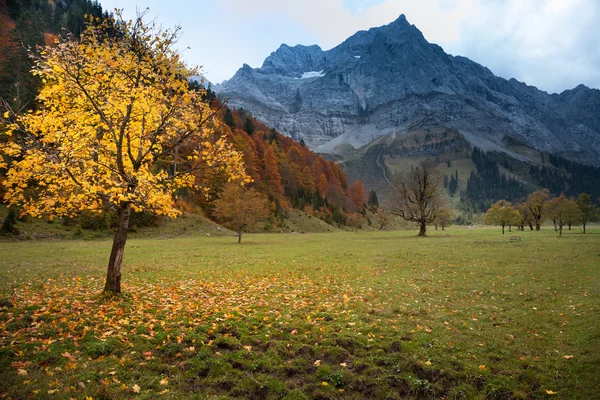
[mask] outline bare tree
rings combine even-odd
[[[420,228],[419,232],[419,236],[426,236],[426,225],[433,222],[442,208],[447,205],[441,195],[442,180],[443,176],[432,161],[424,161],[410,171],[402,174],[395,174],[391,188],[391,198],[392,206],[390,210],[392,214],[402,217],[404,220],[418,223]]]
[[[380,208],[376,215],[376,221],[379,226],[379,230],[382,230],[393,222],[393,216],[385,210],[381,209]]]

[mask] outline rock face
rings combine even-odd
[[[296,139],[304,139],[309,146],[318,151],[333,152],[338,145],[346,143],[359,147],[384,134],[401,133],[415,126],[444,126],[457,129],[470,141],[482,148],[502,149],[504,136],[512,137],[540,150],[555,153],[585,163],[600,164],[600,91],[582,85],[559,94],[549,94],[515,80],[506,80],[496,76],[488,69],[464,57],[447,55],[438,45],[428,43],[419,30],[402,16],[389,25],[358,32],[335,48],[325,52],[317,46],[282,46],[265,60],[262,67],[254,69],[245,64],[230,80],[214,88],[232,107],[242,107],[267,124]]]

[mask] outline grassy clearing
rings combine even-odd
[[[227,398],[480,398],[501,399],[524,398],[590,399],[600,397],[600,352],[600,252],[600,228],[583,235],[573,230],[560,239],[548,228],[541,232],[519,232],[522,242],[511,243],[495,229],[431,231],[425,240],[410,232],[247,235],[241,246],[231,237],[184,237],[166,240],[133,238],[127,245],[123,280],[125,295],[115,301],[99,296],[111,241],[0,242],[0,298],[9,298],[15,307],[0,310],[0,397],[7,398]]]

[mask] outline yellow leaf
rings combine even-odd
[[[321,381],[321,385],[324,386],[328,386],[328,382],[323,381],[322,383]]]
[[[321,361],[322,360],[316,360],[313,364],[313,365],[318,367],[319,365],[320,367]]]
[[[565,355],[563,358],[567,360],[572,359],[575,357],[572,355]]]
[[[479,370],[483,371],[487,370],[486,366],[484,365],[479,365]]]
[[[246,349],[247,351],[251,351],[252,350],[252,346],[243,346],[245,350]]]
[[[135,394],[136,393],[140,393],[140,386],[136,384],[132,386],[132,388]]]
[[[545,390],[546,394],[550,395],[554,395],[558,393],[551,390]]]
[[[168,384],[168,378],[162,378],[164,379],[160,380],[159,384],[163,386]]]
[[[19,369],[18,371],[18,375],[24,376],[28,374],[28,372],[24,369]]]
[[[428,366],[430,366],[432,364],[431,361],[430,362],[429,360],[424,363],[424,364]]]

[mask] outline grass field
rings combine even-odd
[[[384,398],[592,399],[600,396],[600,228],[595,227],[583,236],[578,229],[559,239],[549,227],[541,232],[519,232],[522,242],[511,243],[494,228],[431,230],[429,238],[417,238],[414,231],[355,233],[245,235],[241,246],[231,237],[188,236],[165,240],[132,238],[127,244],[123,273],[123,297],[111,300],[100,296],[110,245],[110,240],[0,242],[0,297],[13,303],[0,311],[0,398],[147,398],[285,398],[289,399]]]

